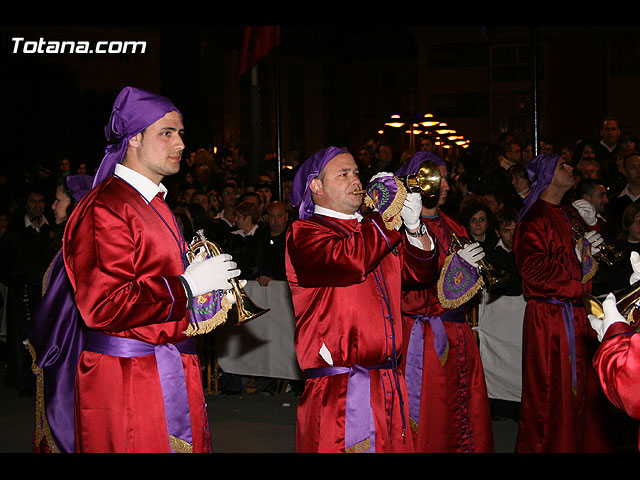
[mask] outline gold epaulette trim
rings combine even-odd
[[[171,447],[174,452],[179,453],[193,453],[193,446],[187,442],[172,435],[169,434]]]
[[[440,359],[440,362],[441,366],[444,366],[448,358],[449,348],[449,343],[448,340],[445,349],[445,351]]]
[[[369,450],[371,446],[369,437],[367,439],[363,441],[358,443],[346,450],[346,453],[363,453]]]
[[[211,318],[204,321],[198,322],[197,326],[190,324],[188,328],[183,333],[188,336],[194,336],[208,333],[226,322],[228,312],[231,308],[232,304],[225,294],[221,301],[221,309]],[[193,301],[197,301],[199,297],[195,297]]]
[[[418,432],[418,422],[416,422],[413,418],[409,417],[409,424],[412,431],[417,434]]]

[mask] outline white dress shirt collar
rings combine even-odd
[[[48,223],[47,219],[43,214],[41,217],[41,222],[39,226],[34,225],[29,218],[25,213],[24,219],[25,227],[32,227],[37,231],[39,232],[41,227],[46,224],[48,225]]]
[[[152,181],[143,175],[119,163],[115,165],[114,175],[120,178],[130,184],[134,188],[150,203],[158,193],[163,193],[163,199],[167,192],[167,188],[161,183],[157,185]]]
[[[243,237],[249,236],[253,236],[258,228],[258,225],[254,225],[251,230],[246,233],[244,233],[244,230],[240,229],[236,230],[232,232],[231,233],[239,235]]]
[[[355,219],[361,221],[363,217],[357,212],[354,214],[347,214],[339,212],[317,205],[314,205],[314,214],[322,215],[340,219],[346,219],[344,220]]]
[[[628,185],[620,192],[619,197],[629,196],[633,201],[639,200],[640,196],[633,195],[629,190],[629,186]]]
[[[509,252],[513,251],[512,250],[506,246],[502,240],[503,239],[499,239],[499,240],[496,245],[496,249],[498,247],[500,247],[506,251]]]

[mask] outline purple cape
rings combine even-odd
[[[56,255],[47,272],[44,287],[45,292],[41,301],[35,309],[30,326],[29,341],[36,354],[35,363],[42,371],[44,379],[44,406],[51,433],[58,449],[62,452],[70,453],[74,451],[74,426],[73,393],[75,382],[75,368],[67,368],[71,365],[76,365],[83,346],[83,331],[81,327],[81,320],[74,301],[72,288],[66,273],[61,249]],[[93,177],[86,175],[75,175],[64,178],[67,188],[71,190],[73,198],[78,202],[92,187]]]
[[[311,197],[311,192],[309,188],[310,183],[314,178],[318,177],[322,169],[335,157],[341,154],[350,153],[341,148],[331,146],[324,149],[317,151],[301,164],[294,177],[291,190],[290,196],[293,206],[299,206],[299,219],[306,219],[313,215],[315,205]]]

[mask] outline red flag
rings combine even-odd
[[[279,45],[280,39],[280,26],[247,26],[245,29],[240,54],[238,69],[238,75],[242,75],[257,63],[260,59],[266,55],[273,49]]]

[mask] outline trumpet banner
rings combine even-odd
[[[376,178],[367,185],[364,201],[367,206],[376,210],[380,213],[388,230],[399,229],[402,224],[402,219],[400,214],[407,195],[407,190],[399,179],[392,175]]]
[[[582,284],[588,283],[593,277],[597,271],[598,265],[594,259],[591,252],[591,247],[589,241],[583,237],[578,238],[576,245],[581,264],[582,276]]]
[[[483,287],[484,283],[476,268],[467,262],[454,252],[447,256],[443,265],[437,285],[437,290],[438,298],[442,306],[449,309],[457,308],[465,303],[473,297]]]
[[[206,294],[194,297],[192,308],[189,314],[190,318],[189,327],[183,333],[188,336],[192,336],[204,334],[211,332],[212,330],[226,322],[228,313],[233,304],[229,299],[224,290],[215,290]],[[202,247],[197,254],[192,256],[187,255],[190,262],[198,261],[202,261],[211,256]]]

